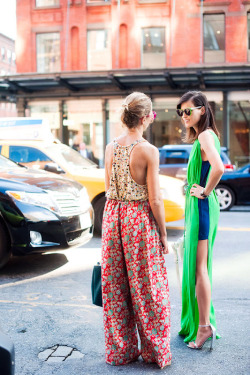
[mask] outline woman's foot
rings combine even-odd
[[[190,342],[188,345],[189,348],[194,349],[202,349],[203,346],[206,341],[210,338],[212,338],[211,347],[212,350],[212,345],[214,341],[216,333],[214,327],[210,324],[207,325],[199,325],[198,331],[197,333],[197,337],[195,342]]]

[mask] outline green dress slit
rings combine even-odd
[[[199,184],[200,182],[202,162],[200,146],[198,139],[194,142],[189,159],[187,173],[187,183],[185,213],[184,257],[183,262],[182,295],[181,329],[179,334],[185,337],[183,342],[189,342],[195,340],[197,335],[199,320],[199,312],[195,288],[196,280],[196,258],[198,242],[199,226],[199,219],[198,198],[190,195],[190,189],[194,183]],[[209,225],[208,248],[208,260],[207,264],[210,283],[212,288],[212,263],[213,247],[218,225],[219,213],[219,206],[218,199],[214,190],[208,198],[209,202]],[[210,314],[210,323],[216,328],[215,314],[213,305],[211,299]],[[214,132],[210,132],[214,135],[215,147],[220,155],[220,143],[218,138]],[[210,167],[208,179],[211,171]],[[221,337],[217,334],[217,338]]]

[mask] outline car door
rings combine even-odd
[[[249,165],[243,169],[239,176],[235,180],[235,189],[237,189],[237,203],[240,204],[250,204],[250,167]]]

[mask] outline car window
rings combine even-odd
[[[9,146],[9,158],[14,161],[26,164],[27,163],[50,161],[51,161],[51,159],[41,151],[38,149],[32,147],[20,146]]]
[[[0,154],[2,150],[2,146],[0,144]]]
[[[250,174],[250,165],[247,165],[242,171],[243,174]]]
[[[46,149],[49,153],[50,155],[54,155],[59,164],[67,164],[69,169],[70,168],[78,169],[85,168],[91,168],[96,167],[96,164],[90,160],[84,157],[78,152],[63,144],[57,144],[55,145],[46,147]]]
[[[223,164],[231,164],[230,160],[227,155],[224,151],[221,151],[220,154]]]
[[[161,150],[160,155],[160,164],[184,164],[188,163],[189,154],[187,151],[183,150]]]
[[[5,169],[14,168],[20,169],[22,167],[20,167],[12,161],[8,159],[1,155],[0,156],[0,169],[5,168]]]

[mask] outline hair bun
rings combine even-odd
[[[127,103],[123,103],[122,106],[122,108],[127,110],[128,112],[129,108]]]

